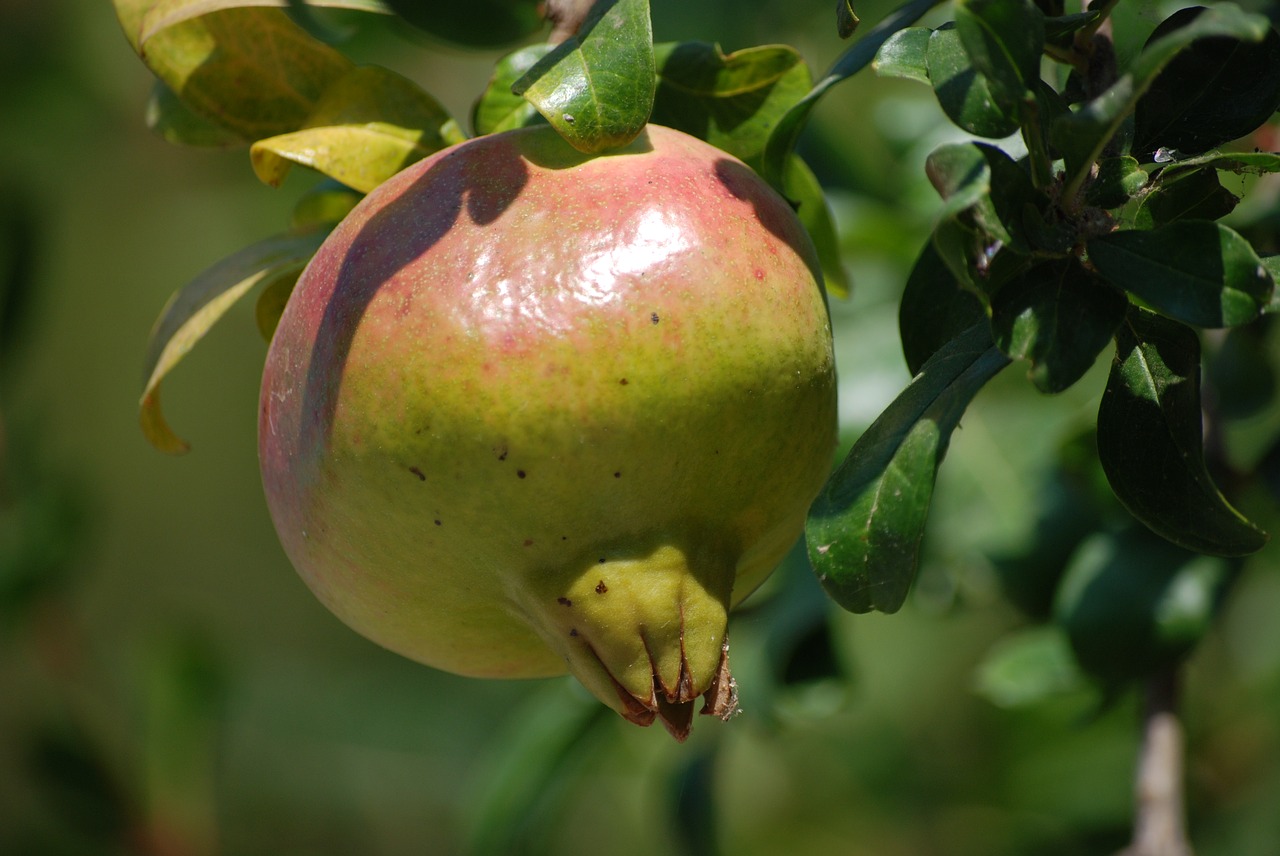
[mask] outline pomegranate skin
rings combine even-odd
[[[805,514],[828,472],[835,446],[835,378],[830,326],[815,252],[790,207],[741,162],[693,137],[652,124],[632,145],[604,156],[580,155],[545,126],[477,138],[420,161],[376,189],[335,229],[302,275],[282,315],[265,363],[260,402],[259,449],[265,496],[290,562],[321,601],[353,629],[391,650],[436,668],[477,677],[540,677],[572,671],[599,699],[641,725],[658,719],[683,739],[694,699],[703,694],[711,712],[726,715],[734,707],[725,631],[728,611],[766,578],[801,533]]]

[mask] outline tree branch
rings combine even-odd
[[[1118,856],[1194,856],[1187,835],[1183,794],[1184,782],[1183,756],[1184,752],[1184,734],[1177,714],[1178,676],[1175,667],[1150,678],[1147,684],[1143,718],[1143,740],[1136,773],[1136,805],[1133,842]]]

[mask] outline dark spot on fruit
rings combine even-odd
[[[603,594],[608,591],[608,587],[602,579],[595,588],[595,591],[599,594]]]
[[[562,541],[566,541],[567,539],[567,535],[562,535],[561,538]]]
[[[606,560],[604,557],[600,557],[598,561],[603,564],[604,562],[605,564]]]
[[[578,632],[575,628],[571,628],[569,632],[570,637],[576,637],[578,636]]]
[[[494,453],[499,461],[503,461],[506,459],[508,452],[507,446],[504,444],[494,448]]]
[[[557,597],[557,603],[567,607],[572,607],[572,601],[568,598],[563,596]]]
[[[433,521],[435,525],[440,526],[442,525],[442,521],[438,519],[436,519]]]
[[[526,477],[526,472],[523,470],[518,470],[517,472],[517,476],[521,479],[527,478]]]
[[[407,469],[416,476],[417,476],[419,480],[424,481],[426,480],[425,474],[416,466],[411,466]]]
[[[651,321],[654,325],[658,324],[660,320],[658,313],[652,312],[650,317]]]
[[[629,381],[625,378],[621,378],[623,379],[620,379],[620,385],[624,385],[622,386],[628,385]]]
[[[622,476],[621,475],[620,471],[615,471],[613,475],[614,475],[615,478],[619,478]]]
[[[532,539],[526,539],[523,543],[524,548],[525,547],[529,547],[533,545],[534,543]]]

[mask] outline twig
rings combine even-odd
[[[554,26],[548,40],[552,44],[557,44],[576,34],[593,6],[593,0],[545,0],[543,15]]]
[[[1143,742],[1137,766],[1135,823],[1132,844],[1118,856],[1194,856],[1187,835],[1183,793],[1184,781],[1183,759],[1184,733],[1177,714],[1178,676],[1174,667],[1148,680],[1143,717]]]

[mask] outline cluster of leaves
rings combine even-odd
[[[1218,149],[1253,132],[1280,108],[1280,37],[1265,18],[1228,4],[1181,10],[1159,25],[1128,68],[1119,69],[1103,28],[1115,3],[1097,2],[1081,13],[1065,14],[1061,0],[957,0],[954,23],[898,30],[880,49],[873,65],[880,75],[926,83],[949,120],[974,138],[1005,139],[1004,147],[978,140],[944,145],[927,158],[928,177],[943,200],[941,215],[905,286],[900,309],[901,338],[913,381],[857,442],[813,508],[806,533],[810,558],[829,594],[848,610],[893,612],[902,606],[916,573],[934,481],[952,433],[979,389],[1014,360],[1027,363],[1029,380],[1043,393],[1059,393],[1079,381],[1108,347],[1115,353],[1093,430],[1071,456],[1100,468],[1110,491],[1062,489],[1073,480],[1058,472],[1035,545],[1000,567],[1015,593],[1036,592],[1027,610],[1040,618],[1056,611],[1081,666],[1112,687],[1171,665],[1197,641],[1241,558],[1262,548],[1268,537],[1228,502],[1210,472],[1224,463],[1205,453],[1200,330],[1257,331],[1278,306],[1274,293],[1280,258],[1261,256],[1244,236],[1220,222],[1240,201],[1221,184],[1220,173],[1260,174],[1280,171],[1280,154]],[[1257,354],[1240,369],[1269,377],[1266,358]]]

